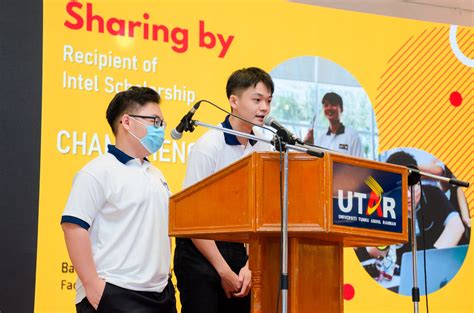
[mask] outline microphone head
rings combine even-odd
[[[408,185],[411,186],[412,186],[416,184],[420,181],[421,177],[419,170],[417,166],[418,165],[410,164],[409,164],[405,166],[408,167],[406,168],[417,170],[415,171],[409,171],[408,180]]]
[[[264,125],[268,126],[272,126],[273,121],[274,123],[274,118],[272,116],[268,115],[267,114],[264,118]]]
[[[204,100],[200,100],[193,105],[194,110],[197,110],[200,106],[201,102],[205,101]]]
[[[172,139],[177,140],[181,139],[183,135],[183,133],[178,132],[176,129],[172,129],[170,134],[171,134]]]

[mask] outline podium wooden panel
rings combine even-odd
[[[280,172],[279,153],[273,152],[251,154],[198,183],[170,197],[169,236],[199,238],[227,241],[249,242],[249,262],[252,273],[252,313],[264,313],[276,311],[280,265],[280,215],[279,178]],[[390,172],[402,175],[402,191],[407,189],[407,174],[404,168],[394,165],[327,153],[320,159],[299,153],[289,153],[288,196],[289,268],[289,313],[324,313],[343,312],[342,286],[343,282],[343,247],[385,245],[407,241],[407,218],[402,218],[402,231],[398,233],[333,224],[332,203],[333,164],[337,162],[363,168]],[[402,216],[407,217],[406,193],[402,192]],[[340,177],[342,185],[351,181]]]

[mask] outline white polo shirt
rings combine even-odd
[[[109,152],[94,159],[81,169],[76,176],[62,217],[62,222],[78,224],[89,231],[93,257],[99,277],[112,284],[131,290],[161,292],[167,285],[170,266],[170,243],[168,235],[168,204],[170,193],[165,179],[161,172],[147,161],[141,163],[139,159],[134,159],[113,146],[109,146]],[[79,278],[76,285],[76,304],[87,295]]]
[[[183,186],[185,188],[196,183],[227,166],[247,155],[255,151],[273,151],[273,146],[267,143],[259,141],[249,140],[245,146],[240,143],[235,135],[225,133],[211,129],[202,136],[199,139],[191,149],[188,160],[185,178]],[[232,130],[229,120],[229,116],[227,116],[224,122],[218,126]],[[257,127],[253,127],[253,134],[258,137],[263,137],[263,134]]]
[[[361,141],[357,133],[352,128],[344,126],[342,123],[341,126],[335,134],[331,132],[330,127],[325,133],[321,133],[318,137],[318,139],[315,144],[320,146],[337,152],[354,156],[359,157],[363,157]]]

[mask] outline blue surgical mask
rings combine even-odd
[[[162,147],[164,140],[164,127],[157,128],[152,125],[147,125],[141,122],[136,119],[133,119],[141,124],[145,126],[147,131],[146,135],[141,139],[129,131],[129,133],[139,141],[145,148],[150,154],[154,154],[156,152]]]

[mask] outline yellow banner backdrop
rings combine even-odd
[[[370,98],[378,125],[378,153],[397,147],[412,147],[426,151],[448,166],[459,179],[472,180],[473,149],[472,48],[473,29],[464,27],[454,29],[454,41],[450,36],[452,26],[328,9],[286,1],[126,1],[74,1],[44,0],[43,95],[40,195],[35,313],[74,312],[74,292],[75,273],[67,254],[59,222],[75,173],[90,160],[106,152],[106,144],[114,141],[105,119],[105,110],[114,93],[133,85],[149,86],[159,91],[163,99],[162,106],[168,125],[174,126],[196,100],[205,98],[228,108],[224,85],[230,73],[238,68],[256,66],[270,71],[290,59],[305,56],[319,57],[335,62],[355,77]],[[344,312],[410,312],[412,307],[411,297],[401,295],[380,286],[364,269],[352,249],[346,249],[344,271],[345,295]],[[474,253],[469,249],[463,264],[454,278],[444,287],[429,296],[431,312],[474,312]],[[181,190],[188,150],[192,144],[206,129],[198,128],[194,133],[185,135],[182,141],[173,141],[168,134],[164,147],[150,159],[163,171],[173,192]],[[195,117],[214,125],[223,120],[223,113],[203,104]],[[465,190],[469,207],[473,207],[473,187]],[[420,306],[424,312],[424,298]]]

